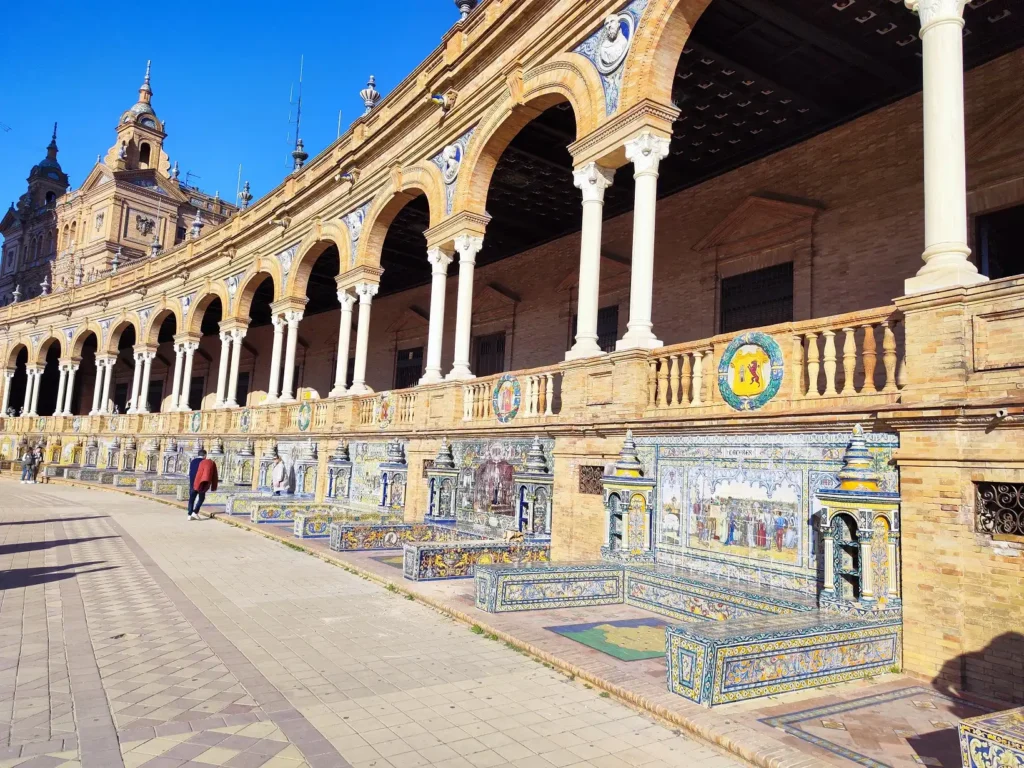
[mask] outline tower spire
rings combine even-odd
[[[151,101],[152,91],[150,84],[151,68],[151,60],[147,60],[146,70],[144,80],[139,90],[140,101],[148,104]]]
[[[58,152],[57,141],[57,122],[55,122],[52,137],[47,149],[47,159],[51,160],[55,160]]]
[[[300,59],[300,70],[296,117],[296,137],[295,148],[291,154],[294,162],[293,172],[299,171],[303,166],[309,155],[304,149],[304,145],[300,135],[301,114],[302,86],[304,55]]]

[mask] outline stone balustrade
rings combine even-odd
[[[517,419],[548,417],[552,417],[560,413],[561,387],[561,372],[547,368],[515,373],[516,384],[509,383],[512,388],[518,385]],[[463,422],[494,420],[498,417],[495,412],[495,389],[499,382],[506,374],[472,381],[463,385]]]
[[[874,398],[882,402],[896,402],[906,380],[902,339],[898,337],[899,321],[894,306],[879,309],[769,327],[752,333],[774,340],[779,359],[771,361],[772,369],[781,369],[781,387],[767,408],[803,408],[802,402],[841,398]],[[730,408],[721,397],[720,378],[728,375],[729,360],[722,361],[738,337],[731,334],[659,349],[650,356],[647,374],[647,410]]]

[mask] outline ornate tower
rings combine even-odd
[[[166,137],[163,124],[156,115],[151,103],[153,94],[150,83],[151,62],[147,61],[146,73],[142,84],[139,89],[139,101],[122,114],[116,130],[117,140],[108,152],[104,164],[117,171],[155,169],[165,176],[170,177],[170,160],[163,150],[163,143]]]

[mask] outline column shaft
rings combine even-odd
[[[128,405],[128,413],[138,413],[139,390],[141,378],[141,353],[136,352],[134,355],[134,360],[133,379],[131,396]]]
[[[151,378],[151,365],[156,353],[154,352],[144,353],[144,362],[141,387],[140,392],[140,401],[137,407],[139,413],[147,414],[150,412],[149,395],[149,390]]]
[[[68,379],[66,387],[66,394],[64,404],[59,404],[63,414],[68,416],[73,415],[72,412],[75,379],[78,368],[77,365],[71,364],[68,369]]]
[[[281,316],[275,315],[272,320],[274,328],[274,332],[271,365],[267,395],[264,402],[269,403],[278,402],[280,393],[279,387],[283,337],[285,322]]]
[[[0,408],[0,412],[5,417],[10,406],[10,395],[11,383],[13,379],[13,373],[4,373],[4,380],[5,378],[2,404],[2,408]]]
[[[227,397],[226,393],[228,372],[230,362],[231,350],[231,333],[226,331],[221,331],[220,335],[221,345],[216,395],[215,408],[224,408]]]
[[[43,370],[37,368],[34,372],[30,414],[34,416],[38,415],[38,402],[39,392]]]
[[[63,404],[65,396],[67,381],[68,370],[66,366],[59,364],[59,379],[57,400],[55,406],[54,415],[61,415],[63,408]]]
[[[602,355],[603,351],[598,344],[598,319],[600,288],[600,268],[603,220],[604,191],[612,184],[615,172],[592,163],[574,172],[574,181],[583,194],[580,263],[577,310],[577,329],[575,343],[566,356],[567,360],[591,357]]]
[[[288,324],[287,344],[285,358],[282,388],[280,402],[295,402],[294,383],[294,377],[299,323],[303,316],[303,312],[293,311],[288,311],[285,316]]]
[[[631,272],[630,312],[627,332],[617,344],[615,349],[654,349],[662,346],[662,342],[653,335],[652,308],[658,168],[661,160],[668,156],[669,140],[645,133],[626,143],[626,156],[634,165],[634,177],[636,181],[633,223],[633,255]]]
[[[110,404],[112,384],[114,366],[116,362],[116,358],[108,358],[106,361],[106,371],[104,383],[104,387],[101,405],[101,413],[110,413]]]
[[[183,356],[184,352],[182,344],[179,343],[174,345],[175,356],[175,360],[172,383],[172,393],[170,410],[173,411],[179,410],[180,398],[180,385],[183,369]]]
[[[378,285],[364,283],[357,286],[356,291],[359,298],[359,309],[356,346],[353,380],[350,390],[351,394],[365,394],[372,391],[366,384],[366,371],[369,330],[371,314],[371,303],[378,290]]]
[[[100,402],[103,390],[105,374],[105,363],[101,360],[96,358],[95,363],[96,373],[93,388],[93,400],[90,415],[94,415],[100,413]]]
[[[230,408],[235,408],[239,407],[237,396],[237,391],[242,344],[245,333],[242,329],[236,329],[232,331],[232,355],[229,380],[227,401],[224,406]]]
[[[441,367],[447,278],[448,269],[453,257],[438,247],[428,251],[428,261],[432,266],[432,276],[428,336],[427,359],[426,370],[419,384],[429,384],[441,382],[443,378]]]
[[[191,342],[184,344],[184,362],[180,401],[178,405],[178,410],[183,411],[187,411],[191,410],[189,406],[194,352],[199,345]]]
[[[355,297],[345,291],[339,291],[338,298],[341,308],[338,355],[334,388],[330,393],[330,397],[339,397],[347,393],[347,370],[351,337],[352,316]]]
[[[455,247],[459,254],[459,272],[456,329],[453,370],[446,377],[451,380],[464,380],[474,378],[470,365],[470,351],[472,327],[472,318],[475,258],[483,246],[483,238],[466,235],[461,235],[455,239]]]

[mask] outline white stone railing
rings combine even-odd
[[[561,388],[562,373],[558,370],[543,369],[514,373],[520,388],[520,401],[517,419],[551,417],[560,412]],[[475,380],[463,385],[463,422],[490,420],[495,419],[494,404],[494,388],[501,376],[496,376],[481,380]]]
[[[769,335],[776,341],[783,355],[784,375],[782,389],[773,401],[774,407],[830,398],[863,398],[877,396],[883,399],[894,399],[903,387],[905,379],[903,347],[895,307],[877,309],[753,330]],[[648,410],[660,410],[724,406],[718,387],[719,367],[723,354],[736,335],[723,336],[667,347],[652,353],[648,366]]]

